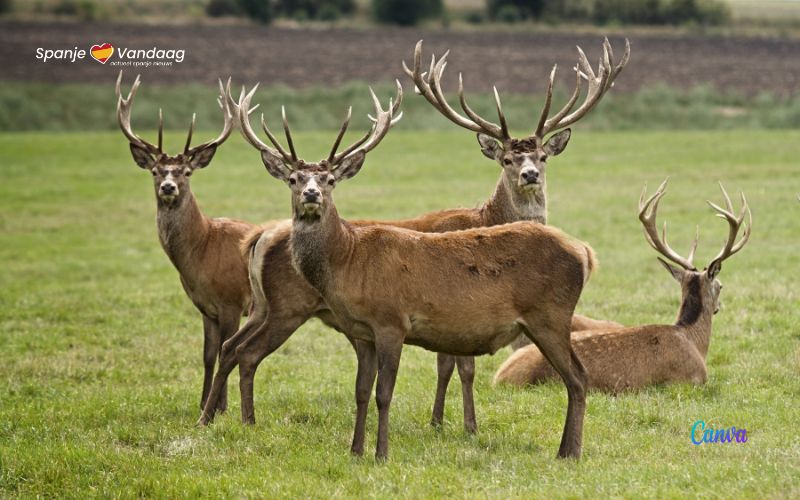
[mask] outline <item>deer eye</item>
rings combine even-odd
[[[290,177],[288,181],[290,185],[296,185],[297,181],[296,178],[292,177]]]
[[[193,171],[191,169],[187,169],[183,171],[184,175],[184,176],[189,177],[192,175]]]
[[[156,169],[152,169],[151,172],[151,174],[155,177],[158,173]]]
[[[512,164],[512,160],[507,158],[506,157],[503,161],[504,165],[508,165],[507,166]]]
[[[332,176],[330,176],[327,181],[327,183],[329,186],[333,186],[335,182],[335,178]]]

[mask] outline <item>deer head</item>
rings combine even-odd
[[[561,154],[569,142],[571,131],[568,127],[587,114],[601,99],[629,60],[630,45],[627,39],[624,55],[618,65],[614,65],[610,42],[606,38],[603,45],[603,55],[595,72],[580,47],[577,48],[579,57],[578,64],[574,69],[576,73],[576,87],[570,99],[561,110],[549,118],[556,67],[551,71],[546,100],[537,125],[532,135],[520,138],[514,138],[510,136],[497,89],[493,89],[499,124],[486,120],[472,110],[465,99],[462,74],[459,74],[459,97],[461,106],[466,116],[459,113],[448,104],[443,93],[441,81],[449,51],[437,60],[433,55],[428,72],[421,72],[422,40],[415,47],[413,68],[409,68],[404,61],[403,69],[414,81],[417,93],[421,95],[443,115],[458,125],[476,133],[482,151],[485,156],[498,162],[503,169],[507,184],[522,192],[538,191],[543,188],[547,158]],[[581,93],[583,80],[588,81],[589,90],[584,102],[576,110],[572,111]]]
[[[163,152],[163,115],[159,108],[158,146],[156,146],[146,141],[133,132],[130,121],[133,100],[140,84],[140,75],[136,77],[127,98],[123,98],[121,91],[122,71],[120,71],[116,84],[116,94],[118,98],[117,115],[121,130],[130,142],[130,148],[134,161],[140,168],[150,171],[153,177],[156,194],[159,201],[169,206],[176,205],[190,190],[188,179],[194,170],[206,167],[211,161],[217,149],[230,135],[233,127],[234,117],[230,104],[225,97],[226,91],[221,80],[218,81],[220,94],[219,103],[223,111],[224,122],[222,131],[217,138],[191,148],[192,135],[195,122],[195,115],[193,115],[183,153],[176,155],[169,155]],[[227,83],[227,88],[230,89],[230,78]]]
[[[262,160],[268,172],[274,177],[287,183],[292,192],[293,213],[296,218],[303,220],[316,220],[333,207],[332,192],[338,182],[352,177],[357,174],[363,164],[366,154],[380,143],[394,124],[402,118],[402,113],[398,113],[403,97],[402,86],[397,81],[397,94],[394,101],[390,100],[387,110],[383,110],[377,97],[370,87],[370,92],[375,110],[375,117],[369,116],[373,123],[369,132],[341,152],[337,152],[351,119],[352,107],[349,109],[328,156],[317,162],[308,162],[301,159],[297,155],[284,108],[282,106],[282,119],[288,151],[282,146],[267,126],[263,113],[261,117],[262,128],[274,148],[261,141],[250,125],[249,116],[255,108],[250,109],[250,102],[257,88],[257,84],[248,94],[243,90],[236,108],[240,118],[243,135],[248,142],[261,152]],[[245,114],[242,110],[248,110]]]
[[[666,191],[667,179],[659,187],[655,194],[645,199],[647,187],[642,192],[639,203],[639,218],[643,226],[646,239],[650,246],[662,255],[666,260],[658,257],[659,261],[681,285],[684,303],[688,295],[695,295],[712,305],[715,315],[719,310],[719,298],[722,286],[717,277],[721,269],[722,262],[742,249],[749,239],[752,226],[752,215],[743,192],[741,194],[742,205],[739,215],[735,215],[733,204],[724,187],[720,184],[725,204],[725,209],[707,200],[707,202],[721,219],[726,220],[729,226],[729,235],[722,249],[703,271],[698,271],[693,262],[698,239],[696,234],[687,258],[682,257],[668,246],[665,222],[660,237],[656,223],[656,215],[659,204]],[[744,224],[744,228],[741,239],[737,242],[738,234]],[[748,221],[743,222],[747,215]]]

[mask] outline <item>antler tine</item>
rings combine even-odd
[[[609,81],[608,87],[613,86],[614,81],[618,75],[626,65],[630,58],[630,42],[627,37],[625,40],[625,48],[622,59],[620,61],[616,66],[613,66],[613,51],[609,42],[608,44],[610,61],[613,68]]]
[[[424,79],[426,73],[421,73],[422,40],[419,40],[415,46],[413,70],[409,69],[404,60],[402,62],[403,71],[415,82],[415,92],[425,97],[428,102],[441,112],[444,113],[432,92],[430,87]],[[431,70],[435,64],[435,56],[432,54],[432,59]],[[427,74],[430,75],[433,71],[429,71]]]
[[[575,70],[576,74],[576,85],[572,95],[568,101],[562,109],[552,117],[552,123],[557,123],[571,111],[580,96],[582,90],[583,80],[587,77],[576,66]],[[544,134],[544,124],[541,131],[537,129],[537,136],[543,138]]]
[[[496,106],[502,134],[504,139],[510,138],[507,123],[503,112],[499,95],[496,86],[493,86],[493,90],[495,102]]]
[[[261,122],[262,128],[265,133],[270,141],[274,146],[276,151],[283,157],[285,161],[292,165],[295,164],[292,155],[287,152],[280,144],[276,137],[272,133],[267,125],[264,114],[263,112],[261,115]]]
[[[666,223],[664,226],[660,239],[656,225],[656,218],[658,207],[660,201],[666,193],[666,186],[669,179],[667,178],[659,187],[655,194],[645,200],[647,186],[645,186],[640,197],[639,206],[639,218],[643,226],[646,239],[650,246],[666,258],[675,263],[688,270],[696,270],[691,258],[687,259],[682,257],[669,247],[666,237]],[[693,256],[694,251],[689,255]]]
[[[244,87],[238,105],[240,110],[245,109],[251,110],[247,113],[239,113],[240,122],[242,134],[247,141],[258,150],[262,151],[266,151],[276,156],[280,155],[287,162],[287,166],[291,168],[290,157],[280,145],[268,129],[262,112],[261,121],[262,125],[270,140],[276,146],[276,150],[270,147],[260,139],[251,126],[249,118],[249,114],[256,108],[250,108],[250,102],[259,85],[257,83],[249,93],[245,93]]]
[[[186,156],[189,152],[194,126],[195,126],[196,117],[196,113],[193,113],[192,118],[189,129],[186,142],[184,149],[184,153]]]
[[[336,152],[347,129],[349,125],[351,119],[352,113],[352,106],[349,106],[346,117],[342,124],[339,132],[335,140],[327,160],[329,163],[333,161]]]
[[[402,119],[403,115],[402,111],[398,112],[404,98],[402,86],[398,79],[395,79],[398,99],[394,101],[390,100],[390,104],[392,111],[392,119],[391,126],[393,126]],[[367,114],[368,118],[374,123],[377,119],[370,114]]]
[[[298,159],[294,146],[289,127],[286,115],[285,107],[282,105],[281,110],[283,126],[288,145],[290,149],[292,163],[296,163]]]
[[[707,202],[717,213],[718,216],[726,220],[729,225],[729,232],[727,240],[723,248],[711,263],[720,262],[740,251],[749,239],[751,233],[752,223],[752,215],[743,192],[741,193],[742,203],[742,208],[737,218],[733,211],[733,206],[729,196],[721,183],[720,187],[724,197],[727,209],[722,208],[708,200]],[[737,244],[737,237],[746,216],[748,217],[748,221],[745,225],[742,237]]]
[[[133,132],[131,125],[131,115],[132,103],[141,81],[138,74],[128,94],[127,98],[123,98],[121,89],[121,85],[123,73],[121,69],[118,76],[115,87],[115,91],[118,98],[117,111],[118,123],[123,133],[129,141],[145,149],[152,154],[161,154],[160,148],[146,141]]]
[[[534,135],[541,138],[543,129],[547,120],[552,102],[554,81],[557,69],[557,65],[554,65],[551,71],[549,81],[544,107],[543,108]]]
[[[614,67],[613,58],[613,50],[609,41],[605,38],[603,44],[603,52],[599,60],[597,74],[593,69],[582,49],[577,46],[578,56],[578,63],[575,68],[577,75],[576,89],[567,105],[553,117],[547,120],[538,132],[540,137],[555,130],[567,127],[579,120],[589,112],[598,103],[613,84],[616,78],[630,59],[630,41],[626,39],[625,51],[619,64]],[[588,90],[584,103],[576,110],[569,113],[580,94],[581,77],[588,81]]]
[[[392,120],[391,124],[392,126],[399,122],[403,115],[403,113],[400,109],[404,98],[404,94],[402,86],[399,79],[395,79],[396,87],[396,98],[391,106]]]
[[[223,128],[219,135],[214,139],[203,143],[193,148],[189,149],[189,142],[191,138],[192,131],[190,130],[184,154],[191,155],[212,145],[218,146],[225,142],[231,134],[233,130],[235,118],[239,111],[238,105],[231,105],[232,97],[228,98],[231,94],[231,78],[229,77],[225,86],[220,78],[218,79],[219,91],[218,101],[223,113]],[[194,118],[193,116],[192,127],[194,126]]]
[[[239,103],[242,101],[245,95],[245,88],[243,85],[240,93],[239,102],[234,99],[229,87],[227,93],[228,99],[231,106],[235,113],[239,113],[241,111]],[[247,110],[248,115],[252,114],[260,105],[260,103]],[[241,121],[238,119],[239,115],[237,114],[233,115],[237,118],[237,121]],[[259,85],[257,83],[256,87]]]
[[[449,50],[437,61],[433,55],[426,82],[426,73],[421,73],[421,63],[422,41],[420,39],[415,48],[414,67],[412,71],[403,61],[403,69],[414,81],[417,91],[425,97],[428,102],[447,118],[456,124],[471,131],[486,134],[501,140],[508,139],[506,127],[501,127],[478,116],[469,106],[465,105],[466,101],[463,95],[463,86],[460,81],[460,98],[462,107],[469,118],[462,115],[453,109],[447,102],[442,90],[441,79],[447,63],[446,59],[449,54]],[[500,121],[504,123],[504,116]]]
[[[484,129],[490,129],[495,125],[479,116],[468,104],[465,97],[463,83],[463,78],[461,73],[459,73],[459,98],[461,106],[464,111],[469,117],[471,119]]]

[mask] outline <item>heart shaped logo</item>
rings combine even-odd
[[[114,48],[111,44],[107,42],[99,45],[92,45],[90,52],[91,56],[97,61],[103,64],[105,64],[109,58],[110,59],[114,52]]]

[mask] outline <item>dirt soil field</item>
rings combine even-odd
[[[386,82],[395,77],[403,77],[400,62],[404,57],[409,62],[415,41],[425,39],[425,54],[452,49],[445,87],[454,90],[458,71],[463,71],[467,90],[484,92],[494,83],[500,91],[521,93],[542,92],[552,63],[559,63],[561,83],[565,88],[574,84],[570,69],[576,61],[574,45],[581,45],[594,62],[599,55],[601,39],[595,35],[560,33],[480,33],[430,31],[391,28],[360,31],[335,29],[292,29],[250,26],[166,26],[57,23],[0,23],[0,80],[56,82],[94,82],[111,80],[121,67],[100,64],[89,58],[77,62],[37,61],[35,49],[88,49],[92,44],[111,43],[117,48],[152,49],[186,49],[185,60],[170,67],[128,68],[130,72],[141,72],[149,83],[178,84],[189,82],[212,84],[218,76],[232,75],[237,81],[249,83],[260,81],[264,86],[280,83],[294,87],[338,85],[346,81]],[[800,40],[686,36],[638,36],[632,37],[632,62],[618,82],[617,92],[630,92],[657,82],[683,88],[709,83],[720,89],[753,95],[764,90],[783,96],[795,94],[800,84]],[[623,49],[623,40],[617,37],[611,39],[618,58]]]

